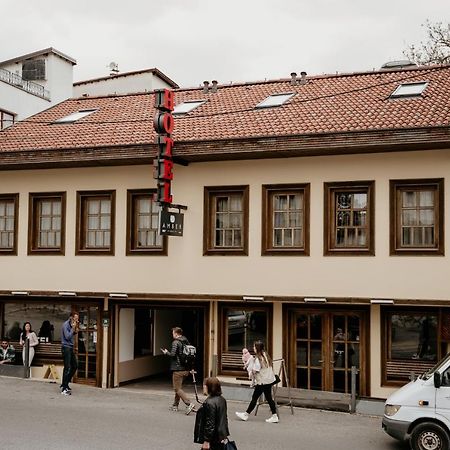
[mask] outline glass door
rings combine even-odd
[[[305,389],[320,390],[324,390],[324,360],[325,350],[323,344],[323,336],[324,314],[318,313],[297,314],[296,321],[296,377],[297,383],[296,387]]]
[[[360,316],[352,313],[331,313],[330,322],[332,334],[330,334],[332,342],[332,351],[330,363],[330,367],[332,371],[331,384],[331,390],[335,392],[347,393],[351,393],[351,367],[354,366],[359,370],[356,376],[356,388],[359,393],[359,381],[361,336],[360,329],[361,323]]]
[[[343,311],[292,311],[291,321],[292,350],[293,361],[291,367],[291,377],[294,387],[305,389],[351,393],[351,369],[354,365],[358,370],[356,381],[357,393],[364,394],[366,388],[365,377],[364,356],[365,337],[360,333],[364,328],[365,312]]]
[[[80,324],[77,342],[78,368],[76,376],[76,382],[97,385],[97,361],[98,329],[98,306],[84,306],[79,308],[79,314]]]

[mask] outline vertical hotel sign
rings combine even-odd
[[[182,236],[183,232],[183,214],[170,212],[169,208],[187,209],[181,205],[172,205],[173,198],[171,192],[171,183],[173,179],[173,150],[174,142],[171,136],[174,128],[174,119],[172,113],[174,106],[174,92],[166,89],[155,92],[155,102],[156,114],[154,120],[154,128],[157,134],[156,141],[158,147],[157,156],[154,162],[154,177],[157,181],[157,190],[154,200],[159,203],[161,207],[159,219],[159,231],[160,235],[176,236]]]

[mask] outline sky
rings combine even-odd
[[[74,70],[74,82],[109,75],[109,62],[117,62],[120,72],[125,72],[156,67],[182,87],[200,86],[204,80],[218,80],[220,84],[268,79],[289,78],[291,73],[304,71],[311,75],[362,71],[378,69],[387,61],[404,59],[403,52],[408,45],[426,40],[424,25],[426,20],[448,23],[450,19],[450,0],[444,0],[246,0],[128,0],[120,2],[109,0],[79,0],[75,1],[39,0],[12,1],[0,0],[4,3],[0,20],[0,61],[9,59],[49,47],[53,47],[77,60]]]

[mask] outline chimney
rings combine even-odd
[[[209,89],[209,81],[205,81],[203,82],[204,86],[203,89],[203,93],[208,93]]]
[[[291,74],[291,84],[293,85],[297,85],[297,73],[293,72]]]
[[[211,91],[212,93],[216,93],[218,89],[218,84],[217,80],[213,80],[212,83]]]
[[[302,70],[301,75],[300,84],[304,85],[305,84],[307,83],[306,77],[307,75],[307,73],[303,71]]]

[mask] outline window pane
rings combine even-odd
[[[110,224],[111,220],[110,216],[102,216],[101,219],[101,229],[104,230],[109,230],[110,228]]]
[[[434,191],[421,191],[419,194],[419,198],[420,206],[423,207],[433,207],[434,205]]]
[[[303,209],[303,195],[299,193],[298,194],[290,195],[289,196],[290,205],[290,209],[297,210]]]
[[[150,221],[150,217],[148,216],[139,216],[138,225],[139,229],[149,229],[150,227],[151,222]]]
[[[357,232],[357,246],[366,246],[367,244],[367,233],[365,229],[358,229]]]
[[[406,246],[411,245],[412,245],[412,229],[410,228],[403,228],[402,231],[402,245]]]
[[[224,212],[228,211],[228,197],[217,197],[216,202],[216,210],[219,212]]]
[[[14,220],[13,218],[9,218],[5,220],[7,221],[2,222],[4,223],[3,228],[0,221],[0,229],[5,229],[7,231],[13,231],[14,229]]]
[[[274,215],[274,227],[279,228],[283,228],[287,227],[287,213],[283,212],[275,212]]]
[[[216,230],[215,237],[215,245],[218,246],[224,246],[224,231],[220,230]]]
[[[14,217],[14,203],[7,203],[6,206],[6,215]]]
[[[139,212],[142,213],[150,213],[151,209],[151,203],[152,203],[150,199],[140,199],[138,203],[139,205]]]
[[[408,226],[416,225],[417,223],[417,210],[404,210],[403,209],[402,214],[403,225]]]
[[[337,217],[337,225],[340,226],[350,226],[351,224],[351,216],[350,212],[338,212]]]
[[[99,227],[99,217],[95,216],[92,216],[88,218],[88,229],[93,230],[98,229]]]
[[[274,210],[287,210],[288,208],[287,196],[285,195],[275,195],[274,198],[274,207],[273,205]]]
[[[104,214],[109,214],[111,211],[111,201],[109,200],[102,200],[101,203],[101,213]]]
[[[424,244],[427,246],[431,247],[435,246],[435,241],[434,228],[432,227],[427,227],[425,228],[424,229],[424,240],[425,238]]]
[[[58,200],[54,201],[53,202],[53,215],[61,215],[61,201],[56,201]]]
[[[242,197],[240,196],[231,196],[230,209],[230,211],[242,211]]]
[[[438,322],[437,315],[415,314],[393,314],[391,317],[391,333],[390,337],[391,341],[391,359],[419,359],[431,361],[437,360],[437,324]]]
[[[54,217],[52,220],[52,229],[55,230],[60,230],[61,228],[61,218],[59,217]]]
[[[337,193],[336,195],[336,199],[337,207],[340,209],[349,209],[351,206],[351,202],[352,194],[346,193]]]
[[[289,216],[289,227],[300,227],[301,225],[301,214],[297,212],[295,213],[290,213]]]
[[[284,245],[287,246],[292,246],[292,230],[290,229],[285,229],[284,232]]]
[[[100,202],[97,200],[89,200],[87,201],[88,205],[88,213],[91,214],[98,214],[100,210]]]
[[[422,245],[423,243],[423,239],[422,228],[416,227],[414,228],[413,229],[413,241],[414,245]]]
[[[230,214],[230,227],[233,228],[242,228],[242,214],[240,213],[233,213],[235,214]]]
[[[42,201],[41,204],[41,214],[44,215],[50,215],[51,213],[52,207],[51,209],[52,203],[49,201]]]
[[[241,247],[242,245],[242,238],[241,231],[239,230],[235,230],[234,233],[234,246],[237,247]]]
[[[353,225],[356,226],[365,226],[366,224],[366,211],[354,211],[353,214]]]
[[[229,228],[229,218],[228,214],[219,213],[221,214],[216,214],[216,228]]]
[[[40,225],[41,230],[46,231],[50,230],[51,228],[51,219],[49,218],[41,218]]]
[[[282,246],[282,236],[283,230],[279,229],[275,229],[274,232],[274,241],[273,245],[276,246]]]
[[[336,234],[336,246],[341,246],[345,245],[345,229],[342,228],[338,228]]]
[[[367,207],[367,193],[356,193],[354,194],[353,195],[353,208],[358,209],[362,209]]]
[[[293,231],[294,235],[294,246],[297,247],[303,247],[303,241],[302,230],[300,229],[296,229]]]
[[[433,225],[434,223],[434,210],[421,210],[419,214],[420,220],[420,225]]]
[[[405,190],[402,194],[402,201],[403,207],[416,207],[416,192],[406,191]]]
[[[233,245],[233,234],[232,230],[225,230],[225,246],[230,247]]]

